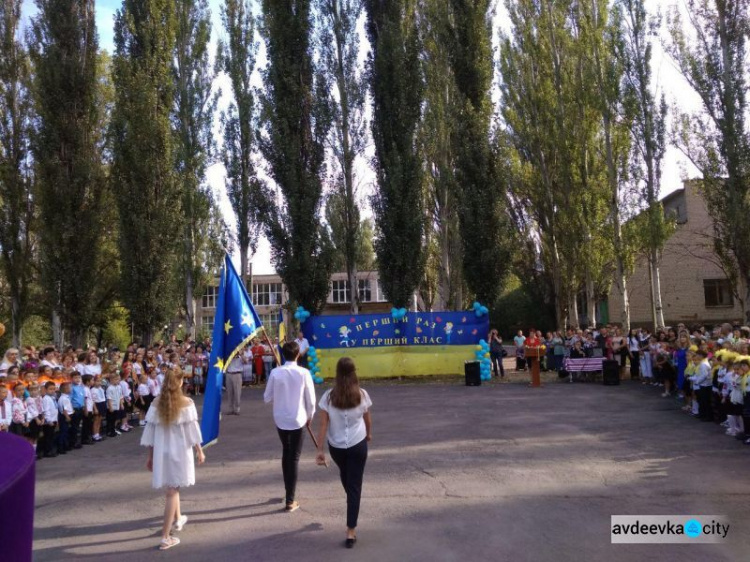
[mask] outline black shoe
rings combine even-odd
[[[82,444],[85,445],[93,445],[95,442],[94,443],[93,439],[88,439],[90,440],[83,441]]]
[[[58,452],[59,455],[63,455],[67,454],[67,451],[63,450],[62,450]]]
[[[53,458],[58,456],[58,454],[56,453],[46,453],[44,456],[47,458]]]
[[[72,447],[74,448],[72,449],[80,449],[82,448],[82,444],[78,443]]]
[[[347,538],[345,541],[345,547],[350,549],[353,548],[357,540],[357,538],[355,537],[353,538]]]

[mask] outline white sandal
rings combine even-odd
[[[182,515],[173,525],[173,529],[177,532],[178,532],[182,531],[184,527],[188,520],[188,518],[186,515]]]
[[[180,539],[176,537],[171,537],[166,539],[162,539],[160,543],[159,550],[166,550],[171,548],[180,544]]]

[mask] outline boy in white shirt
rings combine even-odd
[[[102,386],[102,381],[100,377],[95,377],[94,381],[94,385],[91,389],[91,394],[94,404],[93,417],[93,441],[96,442],[103,440],[100,434],[102,421],[105,417],[107,412],[107,404],[105,392]]]
[[[93,378],[91,375],[86,375],[82,378],[84,387],[84,407],[82,423],[82,444],[93,444],[93,424],[95,407],[92,394]]]
[[[0,384],[0,432],[8,432],[12,421],[12,404],[8,399],[9,393],[8,389],[4,384]]]
[[[49,381],[44,385],[45,393],[42,403],[44,419],[43,436],[43,441],[45,453],[45,457],[54,457],[58,455],[55,449],[55,432],[58,422],[59,412],[56,397],[56,386],[53,381]]]
[[[60,415],[59,420],[59,429],[57,437],[57,450],[58,454],[65,454],[72,449],[69,439],[70,426],[74,412],[70,396],[71,386],[69,382],[65,382],[60,385],[60,397],[58,400],[58,406]]]
[[[122,434],[116,427],[120,419],[123,412],[123,403],[122,390],[119,384],[121,378],[115,373],[110,376],[110,384],[106,390],[107,404],[107,423],[108,437],[114,437]]]

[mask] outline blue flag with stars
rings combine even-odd
[[[228,255],[226,255],[220,276],[220,280],[216,304],[210,361],[201,422],[201,428],[204,447],[212,444],[218,439],[221,408],[221,397],[224,372],[237,353],[256,336],[262,325],[240,276],[237,273]]]

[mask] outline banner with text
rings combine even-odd
[[[303,331],[310,344],[318,350],[322,377],[335,377],[335,364],[341,356],[350,356],[356,361],[359,376],[365,377],[446,374],[463,374],[464,362],[473,359],[475,347],[481,339],[486,339],[489,329],[489,319],[487,315],[479,317],[472,311],[447,312],[409,312],[404,318],[396,320],[388,313],[376,314],[317,316],[310,317],[303,325]]]

